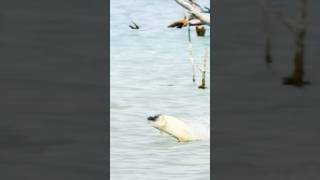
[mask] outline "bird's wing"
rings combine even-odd
[[[136,28],[139,29],[139,27],[136,23],[132,21],[133,25],[135,25]]]
[[[167,27],[171,28],[176,27],[177,28],[181,28],[187,25],[187,20],[183,19],[181,20],[177,20],[179,21],[174,22]]]

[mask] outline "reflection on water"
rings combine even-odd
[[[111,1],[110,44],[111,68],[110,77],[111,84],[110,101],[111,122],[110,127],[111,145],[111,170],[111,180],[134,179],[157,179],[162,180],[179,179],[192,180],[197,179],[201,180],[209,179],[210,173],[210,146],[209,141],[202,141],[190,143],[177,143],[175,139],[160,135],[158,131],[150,126],[146,118],[151,115],[162,113],[168,114],[195,122],[200,121],[210,123],[210,86],[209,82],[210,70],[207,74],[209,89],[201,90],[197,88],[201,72],[197,72],[197,84],[192,84],[191,67],[187,53],[187,29],[170,29],[166,27],[171,22],[183,17],[184,10],[172,0],[154,2],[145,0],[135,1]],[[204,48],[210,46],[210,36],[199,38],[192,31],[195,57],[198,63],[203,62]],[[134,31],[128,27],[132,19],[142,28]]]

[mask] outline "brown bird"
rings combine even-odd
[[[171,28],[175,28],[173,27],[179,28],[186,27],[188,25],[188,21],[186,17],[185,18],[174,22],[167,27]],[[189,20],[189,25],[192,26],[196,26],[203,25],[203,23],[198,19],[194,18]]]

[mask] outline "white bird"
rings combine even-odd
[[[187,123],[172,116],[164,115],[155,115],[157,116],[152,116],[148,117],[148,119],[151,123],[154,128],[158,129],[161,133],[165,133],[175,138],[180,142],[185,142],[199,140],[203,139],[203,137],[194,130],[191,125]]]

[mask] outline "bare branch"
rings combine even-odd
[[[284,11],[277,10],[275,11],[274,12],[274,13],[288,29],[290,31],[295,34],[296,34],[304,27],[302,27],[300,22],[288,16],[289,15],[283,12]]]
[[[204,24],[209,25],[210,25],[210,15],[206,14],[202,8],[197,4],[191,0],[175,0],[176,2],[187,10],[193,15],[204,23]]]

